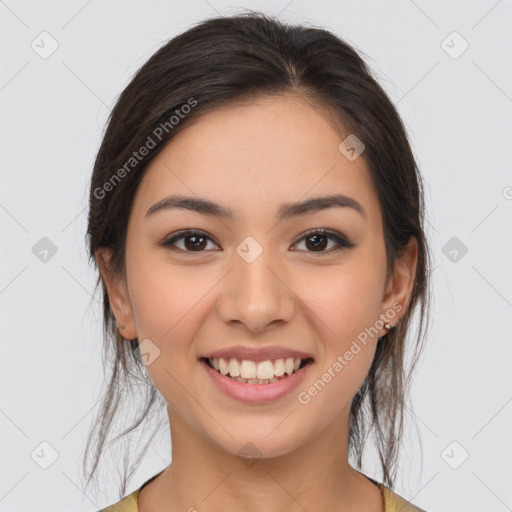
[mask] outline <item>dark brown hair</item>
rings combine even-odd
[[[95,250],[106,247],[112,252],[111,271],[119,275],[124,273],[126,231],[133,198],[147,165],[174,135],[200,116],[217,108],[254,97],[293,94],[331,113],[347,133],[355,134],[365,145],[364,159],[378,195],[383,219],[388,272],[402,254],[410,237],[414,237],[418,244],[417,270],[409,306],[397,325],[378,341],[375,357],[367,377],[352,401],[350,413],[349,453],[356,457],[357,468],[361,468],[363,453],[369,433],[374,433],[374,442],[380,457],[383,483],[393,488],[401,441],[411,375],[420,355],[426,333],[429,298],[429,253],[423,226],[424,220],[423,185],[403,124],[396,109],[356,50],[343,40],[326,30],[298,25],[293,26],[259,13],[251,13],[206,20],[167,42],[144,64],[121,94],[111,114],[92,172],[87,236],[90,258],[96,265]],[[83,466],[89,483],[106,448],[147,421],[157,404],[163,405],[163,399],[147,375],[143,364],[137,354],[138,340],[124,340],[118,331],[104,282],[99,274],[95,290],[102,284],[104,347],[104,364],[111,363],[108,381],[98,414],[89,433]],[[144,406],[138,409],[133,424],[108,443],[107,439],[121,402],[132,389],[131,383],[142,383]],[[124,496],[127,481],[147,450],[145,445],[129,471],[126,457],[121,492]],[[419,309],[417,331],[406,352],[406,338],[414,312]],[[405,362],[405,354],[412,355],[408,373]],[[144,157],[138,150],[144,146],[150,149]],[[85,469],[92,456],[90,473]]]

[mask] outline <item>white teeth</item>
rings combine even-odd
[[[255,379],[257,376],[257,370],[256,363],[252,361],[246,360],[242,360],[242,362],[240,366],[240,376],[245,379]]]
[[[265,383],[278,381],[277,377],[283,377],[285,374],[290,375],[299,369],[302,360],[299,358],[290,358],[278,359],[274,361],[268,360],[257,362],[249,360],[243,360],[240,362],[235,358],[226,359],[224,358],[210,358],[209,360],[213,367],[223,375],[228,375],[239,382],[256,383]]]
[[[226,375],[228,374],[228,366],[226,362],[223,358],[219,358],[218,363],[220,371],[221,374]]]
[[[265,361],[261,362],[257,365],[257,378],[260,379],[269,379],[273,377],[274,377],[274,366],[270,360]]]
[[[285,368],[284,361],[283,359],[280,359],[276,360],[274,365],[275,371],[275,376],[283,376],[285,372]]]
[[[294,363],[294,359],[292,358],[287,358],[284,363],[285,371],[287,374],[291,374],[293,371]]]
[[[228,365],[229,374],[233,377],[237,377],[241,375],[240,372],[240,367],[237,360],[232,358],[231,358]]]

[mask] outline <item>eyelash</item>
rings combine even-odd
[[[344,236],[337,232],[325,229],[314,229],[307,232],[298,240],[292,245],[295,245],[304,240],[315,235],[324,236],[336,242],[337,247],[326,250],[318,251],[299,251],[302,252],[308,252],[312,254],[326,254],[344,249],[349,249],[357,245],[347,240]],[[213,241],[218,245],[214,240],[203,231],[189,229],[181,231],[166,239],[157,243],[157,245],[176,251],[192,254],[205,252],[205,250],[197,251],[190,251],[185,249],[177,248],[174,244],[181,239],[198,235]]]

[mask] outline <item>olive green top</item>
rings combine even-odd
[[[427,512],[415,506],[400,496],[396,494],[383,484],[377,482],[371,478],[367,477],[381,489],[384,503],[384,511],[387,512]],[[138,512],[138,497],[142,489],[159,475],[161,472],[152,477],[141,485],[137,490],[122,499],[118,502],[104,509],[98,512]]]

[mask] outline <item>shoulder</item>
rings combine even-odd
[[[408,501],[404,498],[395,493],[389,488],[383,484],[379,484],[380,489],[381,488],[384,500],[385,512],[426,512],[426,511],[417,507]]]
[[[140,489],[137,490],[122,499],[118,502],[106,508],[100,510],[99,512],[138,512],[138,505],[137,507],[138,496],[140,492]]]

